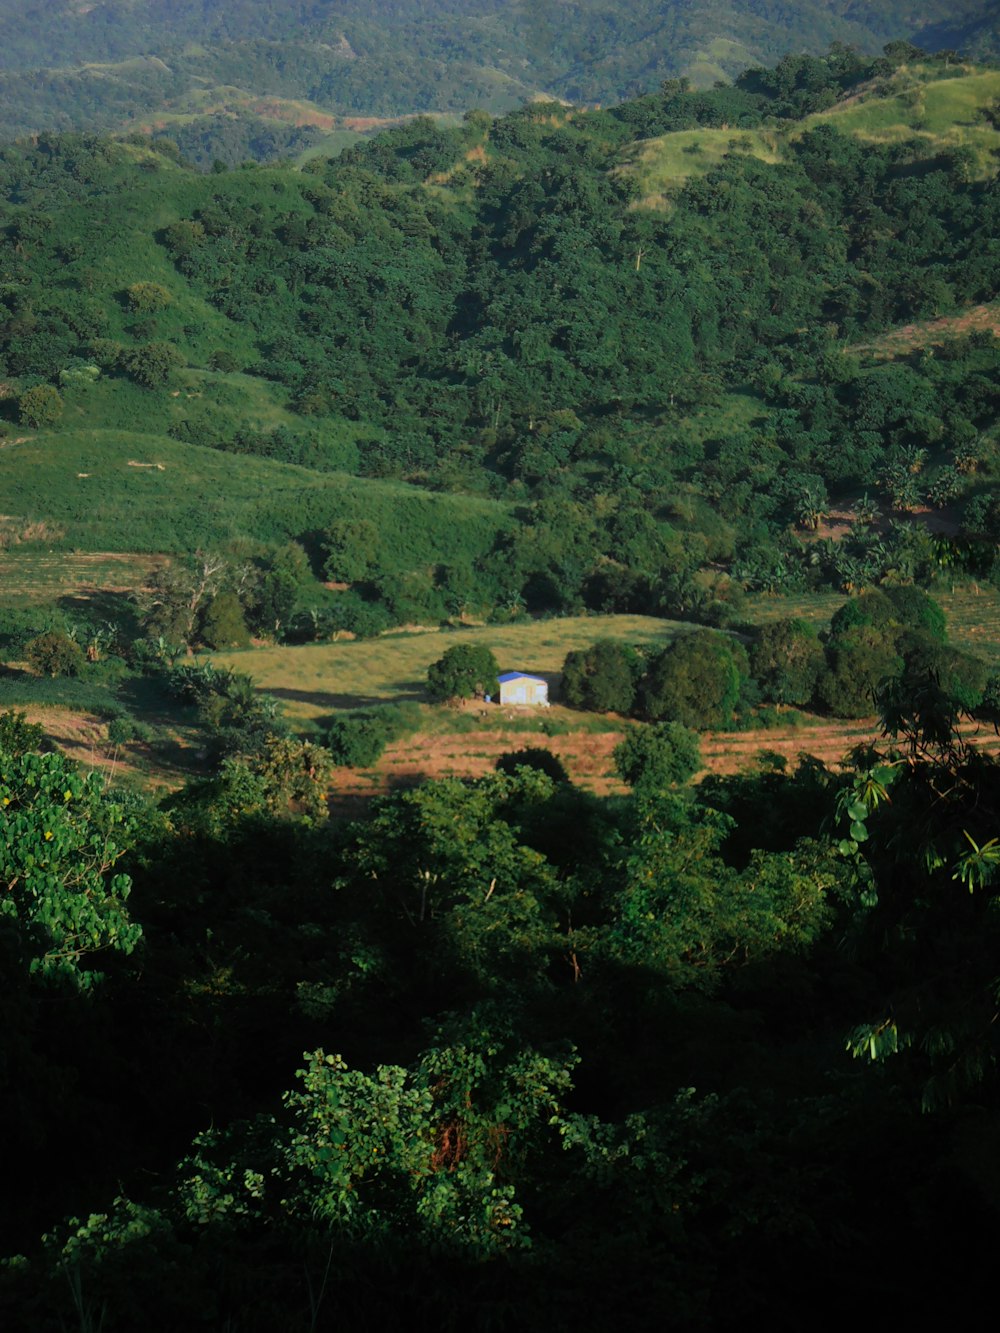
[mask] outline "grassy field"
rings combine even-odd
[[[780,161],[779,138],[775,132],[701,128],[675,132],[636,143],[630,156],[620,170],[637,178],[643,207],[663,207],[668,201],[669,192],[681,188],[691,177],[705,174],[731,152],[740,152],[770,163]]]
[[[20,437],[3,447],[0,474],[0,513],[22,524],[41,518],[60,534],[48,544],[59,549],[108,552],[176,552],[223,545],[237,536],[280,541],[326,527],[337,518],[369,518],[418,563],[471,559],[490,550],[495,533],[511,522],[506,506],[480,498],[427,493],[403,484],[325,473],[253,457],[238,457],[156,435],[139,436],[128,430],[66,430]]]
[[[164,557],[130,553],[120,554],[104,552],[84,553],[48,552],[30,548],[0,551],[0,581],[4,602],[52,603],[63,597],[85,596],[95,592],[129,592],[146,586],[153,570],[164,563]]]
[[[824,112],[805,118],[791,134],[776,128],[759,130],[701,129],[678,131],[635,143],[621,170],[637,178],[643,207],[668,207],[670,195],[693,176],[706,174],[730,152],[744,152],[770,164],[782,160],[791,141],[821,124],[831,124],[843,133],[874,143],[893,143],[915,138],[925,143],[929,155],[961,147],[972,149],[981,175],[996,175],[1000,134],[980,113],[1000,99],[1000,70],[980,70],[966,65],[963,73],[952,78],[932,77],[937,72],[918,66],[901,68],[892,79],[892,96],[857,95]]]
[[[830,123],[840,130],[870,142],[891,143],[913,138],[923,140],[931,152],[939,152],[960,147],[970,148],[975,154],[982,174],[994,175],[996,171],[995,151],[1000,143],[1000,134],[978,113],[1000,98],[1000,70],[976,71],[969,67],[965,74],[951,79],[929,78],[920,66],[899,70],[893,81],[895,95],[887,98],[860,99],[808,118],[801,127],[803,133],[821,123]]]
[[[392,634],[373,640],[256,649],[211,655],[215,664],[250,674],[261,688],[279,699],[292,723],[313,722],[336,711],[391,701],[424,700],[427,668],[449,648],[461,643],[485,644],[494,652],[502,670],[521,669],[544,677],[555,686],[568,651],[585,648],[599,638],[662,645],[693,626],[649,617],[620,615],[577,617],[504,626]]]

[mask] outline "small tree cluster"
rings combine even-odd
[[[443,656],[428,669],[427,681],[429,694],[432,700],[440,702],[456,698],[471,698],[495,694],[497,689],[499,669],[496,659],[490,649],[482,645],[460,644],[447,650]]]

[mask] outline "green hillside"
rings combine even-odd
[[[1000,71],[961,64],[951,65],[943,75],[940,66],[915,64],[896,69],[890,77],[860,85],[841,102],[789,125],[771,124],[761,129],[704,126],[671,132],[638,142],[625,170],[634,174],[645,202],[662,205],[670,191],[718,166],[728,153],[740,152],[771,163],[790,159],[789,145],[818,126],[827,125],[862,141],[885,145],[919,144],[923,156],[967,150],[973,155],[975,172],[992,177],[997,171],[997,132],[994,109],[1000,99]]]
[[[774,62],[789,51],[821,52],[835,42],[871,55],[891,38],[908,38],[933,50],[958,47],[982,57],[996,52],[996,27],[973,0],[954,6],[863,5],[802,0],[762,7],[745,0],[712,0],[693,9],[674,0],[583,0],[569,7],[524,0],[439,0],[434,4],[341,1],[334,9],[306,4],[279,7],[264,0],[170,4],[142,0],[126,5],[37,0],[27,10],[15,0],[1,0],[0,16],[0,97],[5,111],[0,130],[8,138],[44,129],[122,131],[137,123],[189,114],[200,100],[214,107],[225,100],[302,99],[335,116],[390,117],[426,111],[459,113],[474,105],[501,113],[539,95],[604,105],[654,90],[664,78],[685,76],[702,89],[733,78],[749,65]],[[259,115],[245,107],[237,112],[240,129],[214,120],[183,136],[192,151],[208,142],[207,163],[227,156],[238,145],[258,160],[302,149],[305,136],[260,123]]]
[[[198,547],[220,547],[240,537],[279,544],[327,528],[337,520],[368,519],[415,564],[483,557],[510,521],[505,506],[475,497],[434,495],[395,483],[321,474],[299,467],[252,458],[233,459],[225,454],[143,431],[63,430],[56,436],[41,432],[4,450],[2,493],[8,521],[29,523],[42,517],[62,534],[54,544],[67,550],[188,553]]]
[[[931,578],[946,556],[979,568],[995,522],[997,347],[985,324],[962,336],[962,313],[997,300],[994,72],[944,60],[913,65],[837,52],[821,59],[794,57],[708,92],[669,82],[659,93],[601,112],[537,103],[501,119],[474,112],[454,126],[424,117],[304,166],[196,173],[164,145],[55,136],[0,154],[3,188],[3,460],[0,503],[15,536],[44,521],[69,545],[100,551],[186,551],[241,541],[305,543],[312,561],[394,621],[521,607],[738,618],[741,593],[785,586],[849,588],[889,576]],[[893,329],[919,323],[956,329],[938,354],[877,355]],[[881,516],[832,546],[803,542],[832,507],[852,509],[861,498]],[[330,527],[359,520],[384,533],[362,560],[330,556]],[[909,515],[924,508],[965,546],[948,556]],[[385,494],[422,496],[385,521]]]

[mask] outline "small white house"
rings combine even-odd
[[[500,705],[548,706],[548,684],[543,678],[516,671],[500,674],[498,679],[500,690],[499,699]]]

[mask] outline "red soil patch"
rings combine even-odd
[[[869,351],[878,356],[891,357],[924,346],[939,346],[950,340],[977,332],[988,332],[1000,337],[1000,301],[972,307],[956,316],[943,316],[933,320],[909,324],[866,343],[857,344],[848,350],[854,352]]]
[[[340,121],[335,116],[294,105],[279,100],[261,99],[251,103],[250,109],[253,113],[263,118],[277,120],[297,126],[312,126],[328,131],[335,129]]]

